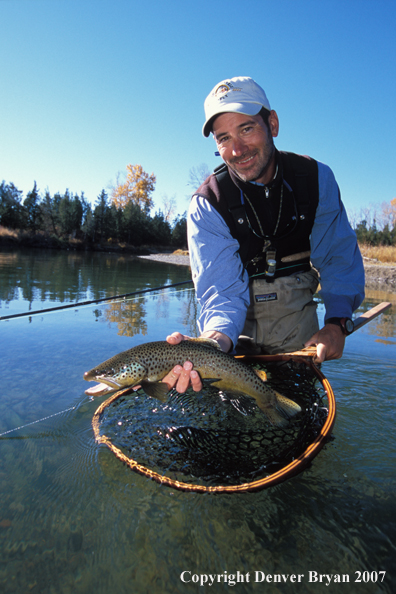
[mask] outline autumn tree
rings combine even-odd
[[[127,167],[127,173],[125,183],[118,183],[112,190],[111,198],[116,207],[124,209],[127,204],[131,203],[136,205],[148,213],[153,206],[153,202],[151,195],[155,188],[156,178],[154,174],[148,175],[143,169],[141,165],[133,165],[129,164]]]

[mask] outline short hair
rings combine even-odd
[[[271,112],[264,107],[262,107],[258,114],[259,115],[261,116],[264,122],[264,123],[267,127],[269,130],[269,117]]]

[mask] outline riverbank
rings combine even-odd
[[[53,235],[49,235],[42,232],[33,233],[28,231],[16,230],[5,228],[0,225],[0,249],[25,248],[32,249],[50,249],[70,251],[81,251],[112,252],[121,254],[140,255],[149,255],[158,252],[172,250],[171,246],[142,245],[138,247],[124,242],[119,242],[111,240],[94,243],[71,237],[66,238]]]
[[[185,252],[181,253],[175,252],[173,253],[160,253],[156,254],[154,253],[147,255],[139,255],[138,257],[141,259],[146,259],[170,264],[190,266],[190,260],[189,255]]]
[[[107,242],[103,244],[88,245],[81,240],[62,240],[54,236],[49,237],[39,233],[34,234],[6,229],[0,227],[0,248],[10,249],[15,248],[33,248],[56,249],[83,251],[97,251],[112,252],[122,254],[129,254],[134,256],[177,265],[189,266],[190,262],[187,251],[179,250],[172,252],[166,250],[171,248],[155,246],[142,246],[138,248],[127,244]],[[395,257],[395,246],[389,246],[373,248],[362,245],[360,247],[362,252],[366,276],[366,288],[375,291],[382,291],[396,294],[396,261],[392,261]]]
[[[385,264],[368,258],[364,258],[364,264],[366,280],[366,288],[375,291],[382,291],[392,293],[396,293],[396,263]],[[137,256],[140,258],[178,265],[189,265],[190,263],[189,256],[184,252],[182,253],[162,253]]]
[[[396,264],[371,263],[364,260],[364,266],[365,270],[366,288],[377,291],[382,291],[392,293],[396,293]]]

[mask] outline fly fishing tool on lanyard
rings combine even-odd
[[[173,390],[165,404],[158,403],[128,388],[116,392],[100,405],[93,416],[92,424],[96,441],[107,446],[116,457],[134,471],[159,483],[178,490],[205,493],[234,493],[259,491],[282,482],[301,472],[318,453],[330,438],[336,415],[336,402],[330,383],[313,361],[316,350],[311,347],[298,352],[270,355],[241,356],[247,364],[266,369],[270,386],[301,404],[302,412],[285,427],[279,428],[263,423],[263,416],[253,401],[244,395],[240,399],[209,387],[198,393],[179,394]],[[355,319],[353,331],[357,330],[390,307],[391,303],[382,303]]]
[[[254,258],[251,263],[255,264],[259,262],[265,253],[267,267],[266,276],[269,280],[274,276],[276,269],[276,250],[271,247],[271,241],[264,233],[260,220],[252,203],[246,194],[243,193],[242,196],[248,203],[255,217],[260,231],[261,236],[254,230],[248,217],[247,218],[248,226],[255,236],[263,240],[262,254]],[[281,185],[280,202],[277,220],[272,235],[275,236],[278,230],[280,220],[282,211],[283,197],[283,182]],[[266,196],[268,199],[269,192],[266,187]]]

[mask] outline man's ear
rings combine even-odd
[[[269,127],[272,137],[277,137],[279,132],[279,120],[276,111],[273,110],[272,109],[268,118],[268,123]]]

